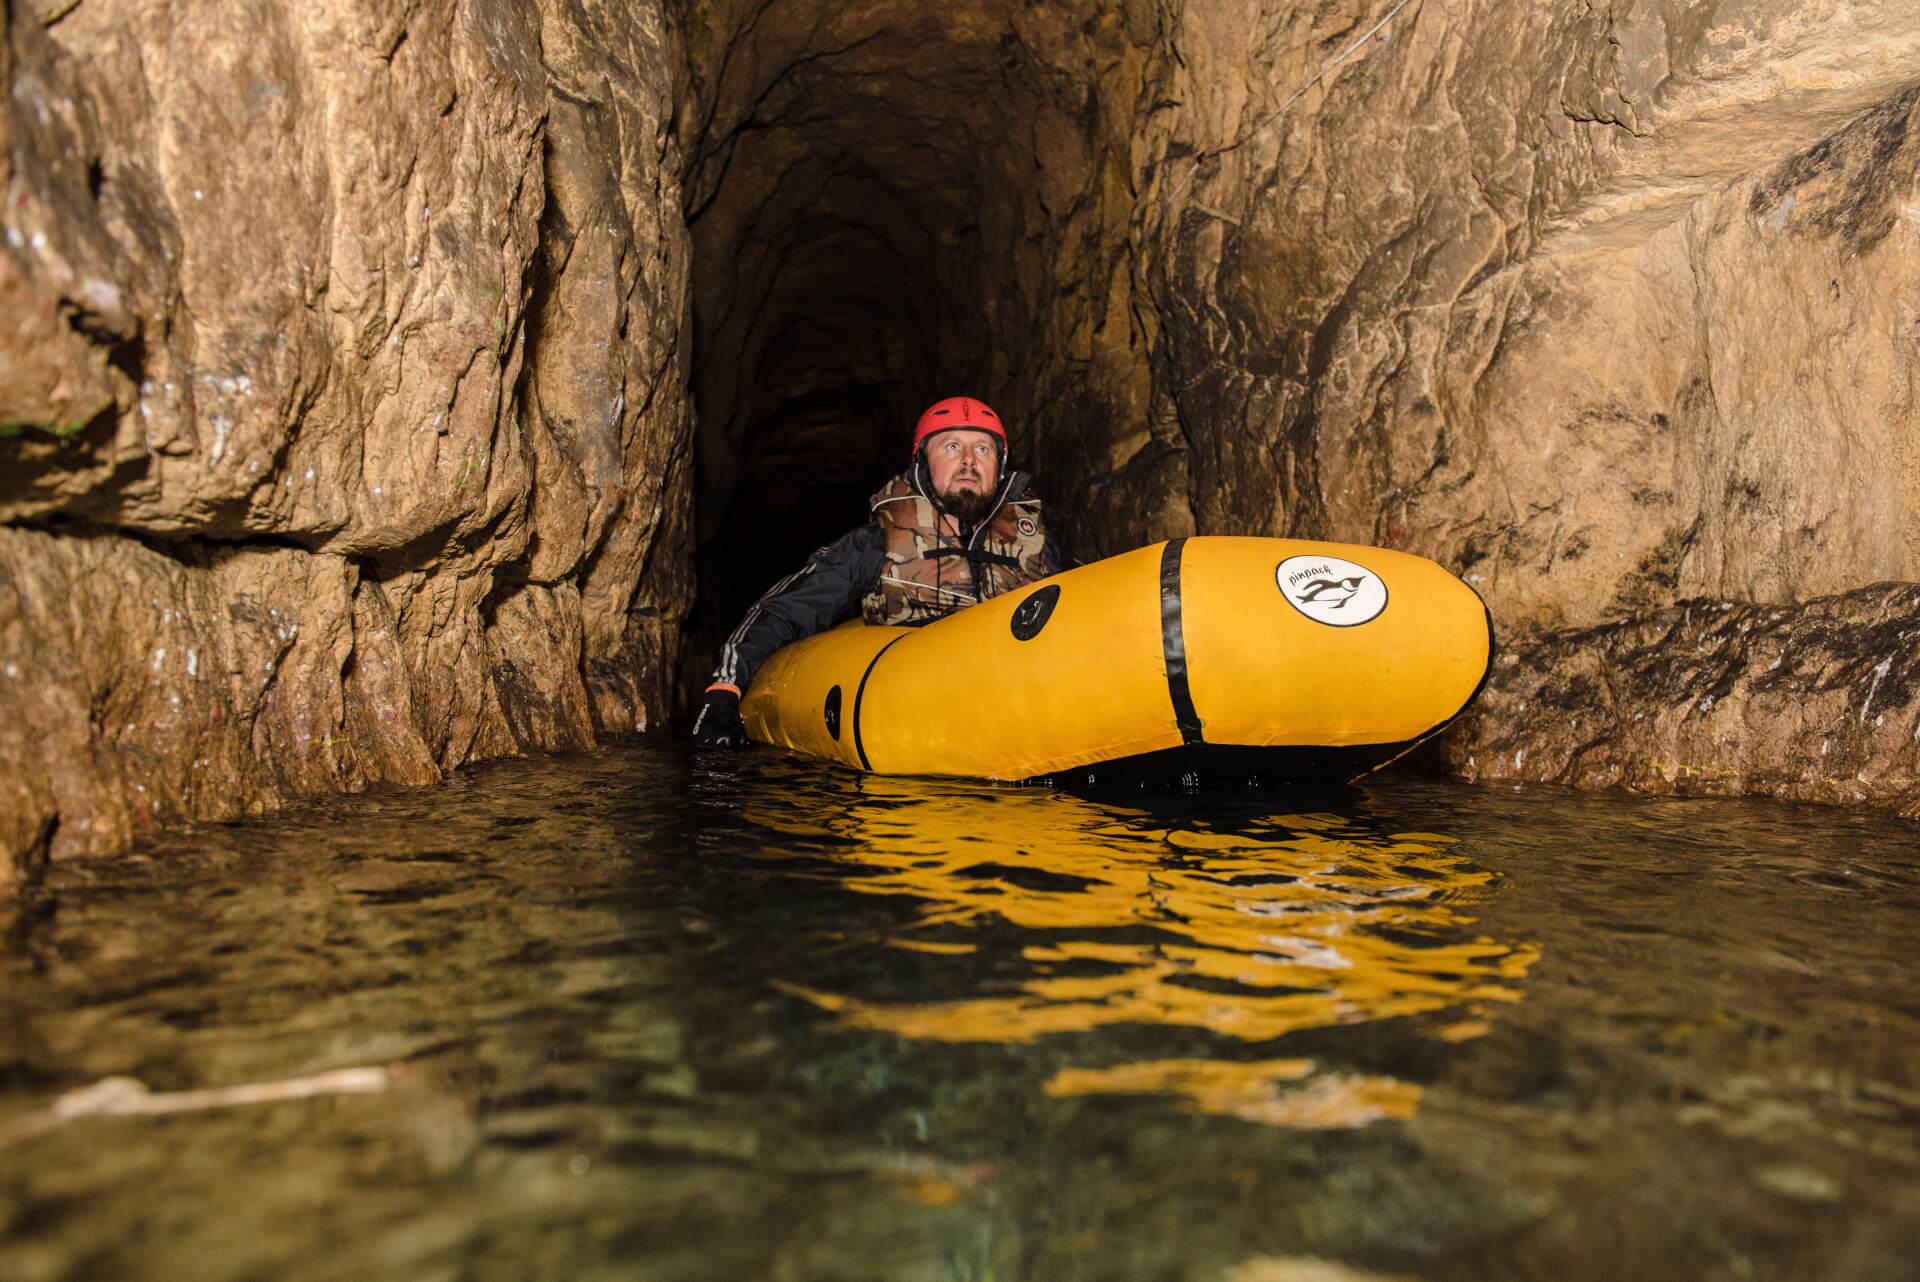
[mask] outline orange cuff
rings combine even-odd
[[[742,693],[738,687],[728,683],[713,683],[707,687],[705,693],[711,693],[717,690],[731,692],[738,698],[742,697]]]

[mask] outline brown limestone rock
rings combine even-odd
[[[1774,607],[1722,601],[1695,601],[1634,619],[1524,638],[1502,652],[1477,702],[1440,740],[1448,766],[1468,778],[1541,780],[1578,786],[1693,795],[1761,794],[1790,799],[1868,803],[1920,818],[1920,584],[1882,584],[1793,606]]]
[[[78,89],[73,67],[57,53],[35,22],[0,16],[0,82],[8,91],[7,109],[0,112],[0,353],[0,438],[30,472],[55,476],[70,464],[82,439],[98,439],[100,423],[132,400],[129,379],[111,363],[115,350],[134,336],[136,322],[118,285],[120,255],[114,242],[90,216],[96,172],[88,145],[100,130],[89,98]]]
[[[326,7],[224,3],[179,9],[138,0],[85,0],[8,18],[0,159],[8,210],[0,224],[0,461],[0,634],[17,677],[0,683],[0,777],[8,790],[0,862],[117,849],[155,824],[255,810],[315,791],[429,781],[477,756],[586,745],[597,728],[633,730],[663,718],[686,598],[686,410],[679,367],[687,269],[669,96],[679,52],[657,6],[481,3]]]
[[[1407,6],[1360,44],[1377,7],[1298,16],[1239,54],[1277,69],[1251,104],[1191,95],[1175,128],[1201,143],[1196,159],[1169,140],[1141,201],[1171,370],[1155,383],[1190,441],[1198,528],[1316,535],[1420,550],[1468,576],[1508,624],[1575,624],[1700,594],[1790,600],[1920,571],[1907,563],[1902,441],[1911,434],[1911,257],[1899,232],[1915,177],[1909,88],[1920,75],[1920,15],[1909,6],[1754,3],[1705,22],[1641,6],[1498,6],[1469,13]],[[1802,201],[1829,206],[1851,192],[1872,235],[1850,235],[1850,215],[1794,216]],[[1189,48],[1186,73],[1199,81],[1210,65]]]
[[[1107,548],[1145,541],[1170,525],[1148,499],[1177,479],[1194,530],[1304,535],[1399,547],[1432,556],[1482,591],[1503,633],[1534,633],[1632,616],[1684,656],[1693,642],[1661,628],[1669,607],[1693,597],[1794,604],[1889,579],[1916,579],[1915,262],[1920,9],[1757,0],[1711,11],[1637,5],[1161,6],[1158,39],[1178,49],[1172,62],[1148,53],[1131,180],[1136,366],[1153,365],[1147,409],[1123,428],[1144,452],[1164,440],[1167,457],[1144,492],[1119,474],[1090,476]],[[1652,777],[1618,762],[1635,751],[1760,792],[1909,805],[1911,709],[1845,735],[1839,686],[1819,686],[1813,716],[1844,769],[1806,766],[1820,752],[1777,685],[1750,711],[1755,727],[1792,730],[1777,762],[1750,764],[1732,740],[1695,735],[1650,745],[1632,721],[1594,714],[1583,766],[1565,763],[1496,681],[1455,765],[1491,744],[1472,773],[1604,784]],[[1061,418],[1087,454],[1115,438],[1096,408],[1118,382],[1101,376]],[[1883,632],[1860,622],[1837,632],[1829,660],[1873,671]],[[1045,322],[1043,368],[1068,351],[1083,313],[1063,299]],[[1664,695],[1669,716],[1699,705],[1711,676],[1686,664]],[[1580,671],[1609,661],[1566,640],[1519,660],[1523,676],[1554,658]]]
[[[546,140],[547,197],[539,256],[535,260],[529,367],[521,396],[535,470],[530,580],[577,589],[582,669],[593,727],[601,732],[661,726],[674,704],[680,625],[690,605],[692,415],[682,377],[691,248],[680,208],[670,71],[681,58],[673,32],[656,6],[583,6],[554,3],[543,10],[542,43],[556,87]]]
[[[406,716],[368,716],[356,661],[378,672],[391,635],[357,638],[352,565],[339,558],[310,556],[293,549],[206,549],[168,556],[116,535],[74,537],[0,527],[0,561],[6,585],[0,603],[0,695],[9,704],[6,778],[27,788],[30,805],[8,814],[13,852],[32,853],[37,830],[46,855],[109,853],[165,824],[260,810],[305,793],[385,783],[423,783],[439,777]]]

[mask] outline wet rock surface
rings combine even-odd
[[[1480,699],[1442,741],[1448,766],[1469,778],[1545,780],[1582,787],[1693,795],[1759,794],[1828,802],[1865,802],[1920,816],[1920,586],[1883,584],[1789,608],[1701,600],[1597,627],[1532,636],[1498,657]]]
[[[1451,742],[1479,774],[1491,750],[1517,777],[1636,783],[1638,766],[1585,767],[1505,692],[1612,655],[1611,618],[1674,640],[1664,611],[1696,597],[1789,611],[1819,647],[1818,600],[1920,576],[1920,453],[1914,443],[1920,11],[1895,1],[1757,0],[1739,6],[1324,4],[1143,0],[1086,11],[988,0],[922,12],[887,5],[364,3],[324,14],[279,4],[171,10],[132,0],[12,8],[0,46],[0,223],[0,577],[1,864],[117,848],[157,823],[266,806],[303,791],[425,781],[479,756],[586,745],[602,732],[660,725],[746,602],[811,547],[856,523],[928,400],[968,390],[1000,408],[1058,528],[1085,559],[1184,533],[1271,533],[1386,545],[1432,556],[1482,591],[1515,658]],[[1810,761],[1749,770],[1712,738],[1670,744],[1753,789],[1883,798]],[[1864,737],[1852,775],[1899,776],[1892,738]],[[1801,677],[1864,660],[1848,633]],[[1748,734],[1806,751],[1811,739],[1749,721]],[[1627,762],[1642,730],[1579,758]],[[1672,687],[1668,715],[1706,696]]]
[[[318,790],[430,781],[465,760],[535,749],[574,748],[663,719],[687,596],[687,411],[678,354],[688,259],[670,120],[674,43],[659,13],[489,4],[202,7],[91,3],[12,11],[3,48],[12,108],[0,116],[6,214],[0,288],[9,324],[0,334],[0,775],[6,794],[0,864],[113,849],[165,822],[251,811]]]

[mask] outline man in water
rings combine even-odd
[[[762,662],[782,646],[830,627],[859,608],[868,623],[919,626],[1060,571],[1065,558],[1043,529],[1039,500],[1027,497],[1028,474],[1007,469],[1007,437],[998,415],[978,399],[959,397],[938,401],[921,416],[915,429],[909,466],[871,499],[872,520],[811,555],[806,564],[762,595],[725,643],[694,727],[695,741],[704,745],[733,746],[746,742],[739,701]]]

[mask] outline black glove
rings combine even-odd
[[[707,691],[705,700],[693,726],[693,736],[696,743],[705,746],[737,747],[746,744],[747,738],[739,707],[740,699],[738,694],[731,690],[714,688]]]

